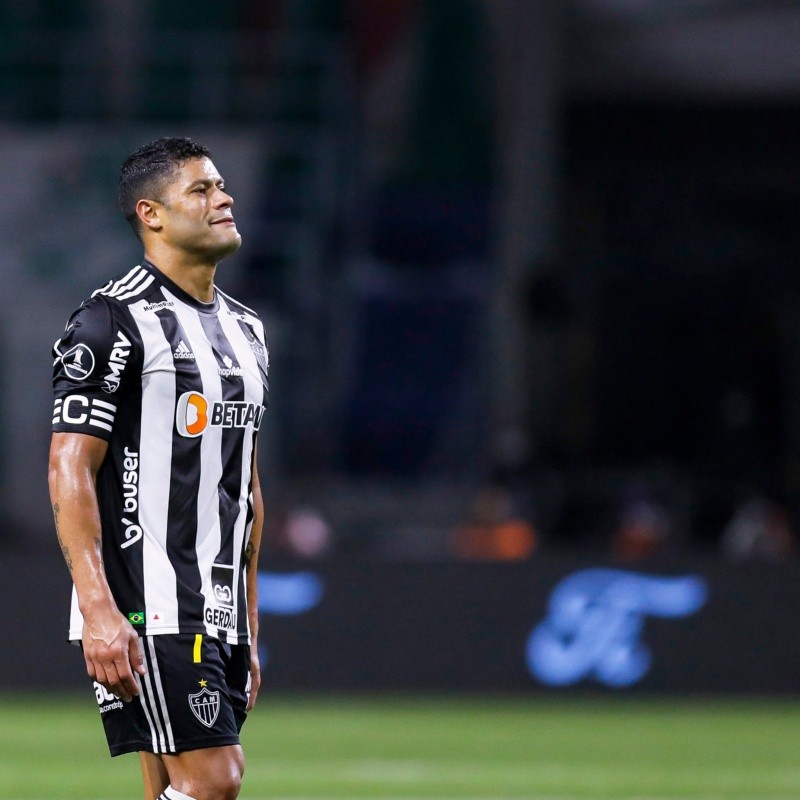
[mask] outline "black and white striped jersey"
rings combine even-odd
[[[54,344],[54,432],[75,432],[100,437],[108,442],[108,451],[97,480],[102,527],[105,570],[119,608],[141,634],[204,633],[232,644],[249,642],[244,555],[252,524],[252,464],[255,441],[266,403],[268,359],[263,326],[254,312],[216,289],[214,302],[204,305],[188,295],[151,264],[146,262],[96,291],[72,316],[62,337]],[[82,622],[73,591],[70,639],[81,638]]]

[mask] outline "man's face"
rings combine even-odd
[[[224,181],[209,158],[190,159],[178,167],[167,180],[162,192],[159,217],[162,222],[161,238],[163,242],[201,260],[207,260],[216,264],[221,258],[236,251],[241,244],[241,237],[234,222],[232,212],[233,198],[224,191]]]

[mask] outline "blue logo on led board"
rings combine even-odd
[[[324,593],[323,581],[315,573],[302,571],[293,573],[259,572],[258,580],[259,612],[281,615],[294,615],[304,613],[318,605]]]
[[[293,616],[309,612],[319,604],[324,594],[324,585],[322,579],[315,573],[308,571],[302,571],[290,573],[282,573],[263,571],[258,574],[259,613]],[[262,666],[268,662],[268,649],[263,643],[259,649]]]
[[[609,687],[625,687],[639,682],[650,669],[652,658],[650,651],[640,640],[646,617],[676,618],[689,616],[702,608],[707,598],[707,586],[702,578],[692,576],[678,577],[649,576],[626,571],[597,568],[573,573],[558,584],[551,594],[547,616],[532,632],[527,642],[526,659],[530,673],[544,684],[555,686],[571,685],[590,677]]]

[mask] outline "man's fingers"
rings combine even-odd
[[[112,691],[116,694],[125,702],[130,702],[134,697],[139,695],[140,689],[134,671],[137,667],[131,664],[127,651],[124,656],[115,659],[111,665],[106,667],[106,671],[109,678],[112,682]]]
[[[129,702],[131,699],[131,694],[119,672],[117,663],[114,662],[104,665],[108,682],[107,688],[114,694],[118,696],[123,702]]]
[[[126,659],[114,661],[94,661],[89,674],[108,691],[118,697],[125,702],[129,702],[140,693],[139,685]]]
[[[84,658],[87,672],[89,676],[93,680],[103,683],[98,676],[98,675],[94,661],[89,657],[87,656],[84,650]]]
[[[136,637],[131,639],[129,645],[129,655],[130,663],[134,671],[140,675],[144,675],[147,670],[144,661],[142,649],[142,645],[140,637],[137,635]]]
[[[110,693],[119,697],[126,702],[130,700],[130,696],[121,685],[118,673],[116,667],[113,663],[104,664],[101,662],[94,662],[93,667],[94,679]]]
[[[251,670],[251,683],[249,691],[248,702],[246,708],[247,712],[251,711],[256,702],[261,683],[260,674],[260,669],[254,666]]]
[[[121,689],[125,693],[119,695],[123,701],[128,702],[134,697],[139,695],[140,691],[139,685],[134,674],[130,671],[128,662],[116,664],[118,671],[118,677]]]
[[[117,614],[118,627],[102,621],[95,623],[94,627],[85,624],[84,633],[84,655],[89,675],[109,691],[125,702],[129,702],[141,692],[137,677],[146,673],[140,638],[126,620]]]
[[[248,697],[248,702],[246,707],[246,711],[250,712],[255,705],[259,689],[258,683],[254,681],[251,685]]]
[[[96,681],[107,688],[108,688],[108,680],[105,671],[102,666],[103,665],[87,659],[87,671],[92,679]]]

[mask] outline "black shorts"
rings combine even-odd
[[[189,750],[235,744],[239,744],[239,732],[245,720],[250,684],[250,647],[246,645],[231,645],[203,634],[145,636],[141,641],[147,673],[139,679],[140,695],[126,704],[95,681],[94,686],[111,756],[142,750],[159,754],[174,754]]]

